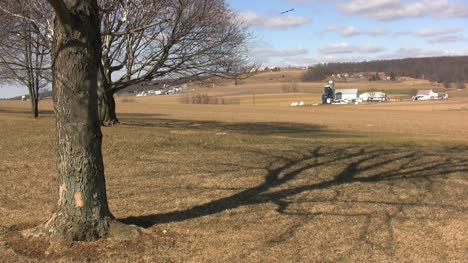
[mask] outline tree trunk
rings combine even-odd
[[[29,95],[31,102],[31,111],[33,118],[38,118],[39,114],[38,109],[38,96],[37,98],[35,91],[34,93],[35,88],[31,86],[33,85],[31,84],[29,85],[28,86]]]
[[[30,93],[31,107],[31,111],[33,118],[38,118],[39,114],[38,107],[38,99],[34,94]]]
[[[99,111],[100,121],[101,125],[106,126],[112,126],[119,123],[119,121],[116,114],[116,108],[115,104],[114,93],[111,91],[106,90],[104,86],[100,85],[99,89]]]
[[[38,98],[36,97],[31,99],[32,103],[32,113],[34,118],[38,118],[39,114],[38,105]]]
[[[97,76],[100,53],[100,40],[98,10],[96,0],[65,0],[70,20],[64,22],[57,13],[54,22],[55,37],[54,42],[53,84],[54,92],[54,108],[56,116],[57,164],[59,191],[59,199],[52,216],[43,226],[44,232],[48,235],[62,239],[77,241],[88,241],[106,237],[109,233],[110,223],[113,217],[108,207],[104,174],[104,168],[101,148],[102,136],[99,120],[97,98]]]

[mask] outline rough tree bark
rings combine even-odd
[[[102,137],[99,120],[97,100],[97,76],[100,54],[100,38],[98,8],[96,0],[49,0],[55,11],[54,28],[55,32],[54,41],[53,83],[54,93],[54,108],[56,116],[57,166],[59,189],[59,200],[51,217],[46,223],[34,230],[46,235],[62,239],[77,241],[89,241],[107,237],[109,233],[110,225],[114,218],[109,210],[107,200],[104,173],[104,168],[101,147]]]

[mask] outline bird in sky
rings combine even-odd
[[[293,9],[295,8],[291,9],[281,12],[281,14],[286,14],[286,13],[294,11],[296,9]]]

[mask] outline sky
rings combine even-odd
[[[468,0],[354,0],[350,1],[332,0],[327,1],[321,0],[227,0],[231,8],[238,13],[249,26],[254,37],[250,46],[250,54],[265,66],[305,66],[328,62],[343,62],[416,57],[468,55]],[[284,14],[280,13],[291,9],[295,9]]]
[[[306,66],[328,62],[342,62],[415,57],[468,55],[468,0],[354,0],[348,1],[332,0],[226,0],[231,9],[236,12],[249,25],[253,38],[249,46],[249,54],[264,66]],[[0,99],[26,94],[26,88],[15,85],[1,85],[0,90]],[[284,14],[280,13],[291,9],[295,9]]]

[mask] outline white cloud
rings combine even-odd
[[[413,32],[409,31],[396,31],[398,32],[394,32],[393,35],[394,36],[406,36],[414,34]]]
[[[436,29],[429,28],[427,29],[423,29],[416,32],[416,35],[423,37],[430,37],[446,35],[448,34],[461,32],[463,30],[459,28],[454,28]]]
[[[385,49],[384,47],[373,45],[367,45],[369,46],[358,47],[357,52],[358,53],[378,53],[384,51]]]
[[[346,13],[362,15],[377,20],[393,20],[414,17],[435,17],[439,18],[456,17],[468,17],[468,6],[464,3],[452,3],[447,0],[424,0],[412,1],[390,0],[354,0],[349,3],[338,5],[337,9]]]
[[[325,54],[342,54],[361,53],[376,53],[381,52],[385,50],[383,47],[374,45],[360,46],[349,45],[348,43],[340,43],[338,44],[333,44],[328,46],[321,49],[320,48],[320,53]]]
[[[321,2],[331,2],[336,0],[288,0],[288,2],[297,3],[306,3]]]
[[[267,43],[262,42],[252,43],[252,44],[249,50],[249,55],[255,59],[258,62],[262,64],[271,64],[270,61],[276,61],[279,59],[289,59],[301,57],[307,55],[308,51],[307,49],[301,48],[281,49],[277,49],[272,47]]]
[[[302,48],[296,48],[284,50],[281,50],[269,48],[255,48],[251,50],[251,54],[256,57],[280,57],[297,56],[307,54],[308,52],[306,49]]]
[[[388,8],[393,8],[397,7],[400,3],[400,1],[398,0],[354,0],[349,3],[345,4],[339,5],[339,9],[346,12],[351,13],[368,13]]]
[[[395,37],[402,36],[414,36],[428,39],[427,42],[431,44],[444,43],[464,42],[464,41],[468,40],[463,37],[453,34],[463,32],[462,28],[450,27],[448,28],[428,28],[415,31],[400,31],[393,34]]]
[[[368,31],[359,30],[353,26],[349,26],[339,27],[331,26],[329,27],[328,27],[323,31],[320,33],[327,33],[334,32],[344,37],[350,37],[362,35],[365,35],[374,37],[384,35],[388,33],[385,29],[380,28],[376,28]]]
[[[378,36],[385,35],[391,32],[381,28],[376,28],[374,29],[373,29],[367,32],[367,35],[372,36]]]
[[[321,62],[320,61],[317,57],[295,57],[293,58],[287,58],[281,61],[280,65],[295,66],[306,66],[313,65]]]
[[[341,43],[337,44],[333,44],[319,50],[323,54],[332,54],[349,53],[353,53],[355,52],[355,48],[346,43]]]
[[[277,30],[281,30],[304,25],[311,22],[313,20],[308,17],[296,16],[286,15],[274,17],[265,17],[257,14],[253,12],[244,12],[239,14],[247,24],[258,27],[263,28]]]
[[[428,40],[428,43],[434,44],[443,43],[447,43],[464,42],[468,40],[466,38],[454,35],[447,35],[445,36],[441,36]]]
[[[359,30],[352,26],[346,26],[348,27],[343,27],[339,33],[344,36],[352,36],[359,35],[362,33]]]
[[[320,62],[318,63],[330,63],[347,62],[351,62],[362,61],[364,57],[355,55],[339,56],[331,55],[327,55],[320,58]]]

